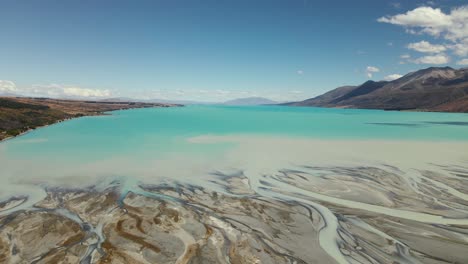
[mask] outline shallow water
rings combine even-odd
[[[199,145],[190,144],[184,139],[206,135],[229,135],[278,136],[290,138],[303,138],[327,140],[372,140],[449,141],[468,141],[468,114],[405,112],[395,112],[370,110],[308,108],[271,106],[249,107],[203,106],[189,106],[180,108],[139,109],[113,112],[107,116],[87,117],[75,119],[33,131],[23,136],[1,143],[1,153],[8,158],[20,158],[60,162],[71,162],[76,165],[81,162],[89,162],[114,156],[123,156],[130,159],[137,159],[150,156],[156,158],[173,153],[194,154],[225,151],[229,146],[221,144]]]
[[[212,106],[188,106],[179,108],[139,109],[113,112],[106,116],[99,116],[79,118],[36,130],[17,138],[0,143],[0,165],[2,169],[2,179],[8,178],[35,179],[42,182],[42,178],[71,176],[76,182],[82,177],[86,185],[87,177],[106,176],[128,176],[137,177],[141,174],[165,177],[178,177],[163,175],[155,166],[169,170],[178,160],[183,163],[175,166],[176,171],[188,170],[205,174],[217,169],[222,169],[233,161],[223,158],[241,145],[237,140],[221,140],[200,144],[192,141],[205,137],[241,137],[248,140],[270,138],[272,142],[263,142],[263,144],[283,144],[287,140],[294,145],[295,140],[305,140],[329,142],[389,141],[420,142],[451,142],[461,143],[468,142],[467,114],[407,112],[395,112],[372,110],[310,108],[271,106],[242,107]],[[359,153],[350,152],[347,157],[343,156],[333,161],[336,165],[349,160]],[[332,149],[333,144],[319,150],[338,155],[344,150]],[[264,146],[252,149],[258,153],[258,157],[249,157],[259,162],[263,161],[261,150]],[[296,150],[289,148],[291,154],[304,155],[300,147]],[[242,157],[236,161],[240,170],[248,160],[243,161]],[[315,160],[302,157],[299,161],[309,163]],[[316,155],[319,151],[310,149],[311,156]],[[390,153],[390,156],[399,157],[400,153]],[[294,158],[290,158],[291,163],[300,162]],[[45,180],[45,184],[54,184]],[[433,160],[422,160],[428,163]]]
[[[468,227],[468,121],[468,114],[405,112],[391,112],[371,110],[300,108],[273,106],[243,107],[209,106],[188,106],[179,108],[139,109],[113,112],[105,116],[79,118],[36,130],[17,138],[0,143],[1,197],[6,200],[13,196],[28,197],[27,202],[0,212],[2,216],[20,210],[26,210],[45,197],[49,188],[83,188],[91,186],[101,191],[119,182],[122,200],[130,192],[151,197],[156,196],[139,187],[164,183],[200,186],[231,195],[237,195],[215,180],[216,175],[238,173],[247,179],[247,188],[265,198],[282,201],[293,201],[318,211],[326,225],[320,230],[320,246],[338,263],[354,262],[340,247],[343,243],[342,227],[347,218],[342,215],[354,210],[354,216],[373,215],[377,220],[382,216],[421,224]],[[377,229],[367,222],[350,218],[349,224],[398,244],[398,253],[393,258],[417,263],[410,246]],[[453,236],[463,236],[456,232]]]

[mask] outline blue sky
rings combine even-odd
[[[358,84],[370,79],[379,80],[396,77],[421,68],[436,66],[466,67],[468,55],[468,8],[462,7],[466,2],[457,0],[421,1],[313,1],[305,0],[233,1],[207,0],[127,1],[83,0],[79,1],[47,0],[36,1],[4,0],[0,2],[0,91],[57,97],[119,97],[182,99],[205,101],[220,101],[237,97],[262,96],[277,100],[294,100],[308,98],[342,85]]]

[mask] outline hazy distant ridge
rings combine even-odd
[[[245,105],[243,106],[250,105],[261,105],[278,104],[278,102],[266,98],[260,97],[249,97],[247,98],[241,98],[230,100],[223,103],[226,105],[236,105],[240,106]]]

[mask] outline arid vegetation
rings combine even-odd
[[[175,106],[169,104],[130,102],[112,102],[90,101],[64,100],[45,98],[0,97],[0,140],[10,137],[16,136],[31,129],[51,124],[68,119],[77,117],[103,114],[104,112],[125,109],[151,107],[162,107]]]

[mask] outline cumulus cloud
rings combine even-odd
[[[378,22],[388,23],[397,25],[404,26],[417,32],[429,34],[435,36],[443,35],[448,39],[457,39],[466,37],[468,33],[466,32],[467,22],[463,20],[468,16],[468,7],[461,7],[453,10],[448,14],[443,13],[440,8],[436,8],[424,6],[407,12],[403,14],[398,14],[393,16],[379,17]]]
[[[468,38],[466,38],[458,43],[451,45],[447,46],[452,50],[453,50],[454,54],[458,55],[459,56],[467,56],[468,54]]]
[[[450,60],[450,59],[447,55],[443,54],[438,54],[440,55],[436,55],[424,56],[411,61],[417,64],[445,64],[449,62]]]
[[[428,42],[423,40],[423,41],[408,44],[408,48],[419,52],[426,53],[440,53],[447,50],[447,49],[445,46],[436,44],[432,44]]]
[[[391,74],[384,77],[385,82],[386,81],[392,81],[398,79],[402,77],[402,75],[398,74]]]
[[[86,88],[74,87],[64,87],[63,90],[63,94],[67,96],[89,97],[107,97],[111,95],[111,92],[108,90],[90,89]]]
[[[6,80],[0,80],[0,92],[5,92],[9,93],[16,92],[17,90],[16,84],[12,81]]]
[[[373,77],[373,73],[379,72],[380,70],[380,69],[374,66],[367,66],[366,71],[366,72],[368,78],[372,78]]]
[[[80,98],[85,98],[90,97],[88,98],[108,97],[112,95],[111,91],[107,89],[99,89],[83,88],[75,86],[71,86],[56,84],[51,84],[47,85],[34,85],[29,89],[22,89],[27,94],[38,96],[54,97],[65,98],[70,98],[75,97]]]
[[[468,58],[464,59],[457,61],[457,65],[468,65]]]
[[[468,5],[452,9],[449,13],[443,12],[440,8],[436,8],[428,6],[422,6],[404,13],[391,16],[379,17],[378,22],[387,23],[404,27],[408,33],[415,34],[425,34],[437,38],[444,39],[449,42],[443,45],[432,44],[426,41],[422,41],[417,43],[408,44],[408,48],[421,52],[430,53],[439,53],[451,50],[457,56],[464,56],[468,55]],[[427,64],[443,64],[442,61],[449,62],[449,56],[437,56],[426,56],[413,61],[419,63],[431,62]]]
[[[4,80],[0,80],[0,92],[14,93],[19,95],[32,96],[46,97],[65,98],[93,98],[108,97],[112,95],[111,91],[107,89],[97,89],[85,88],[74,86],[56,84],[40,85],[33,85],[29,87],[17,87],[13,81]]]

